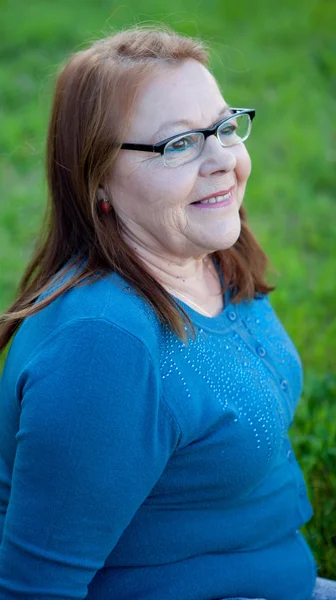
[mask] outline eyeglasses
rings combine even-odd
[[[178,167],[190,162],[198,157],[203,150],[207,138],[212,135],[216,136],[222,147],[229,147],[244,142],[249,136],[251,129],[252,121],[255,116],[255,109],[230,108],[230,116],[222,119],[210,128],[206,128],[193,131],[189,131],[166,139],[159,143],[152,145],[125,143],[121,144],[121,149],[133,150],[160,153],[163,157],[164,164],[168,167]]]

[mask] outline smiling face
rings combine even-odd
[[[215,251],[231,247],[238,239],[240,232],[239,208],[242,202],[251,167],[250,158],[243,143],[226,148],[222,147],[215,136],[210,136],[206,140],[202,153],[195,160],[178,167],[172,168],[165,166],[162,155],[141,151],[121,150],[106,185],[115,210],[123,225],[124,233],[133,242],[132,247],[142,247],[154,255],[173,261],[199,257]],[[194,129],[209,127],[224,117],[227,106],[212,75],[205,67],[193,59],[189,59],[176,66],[165,66],[144,86],[135,103],[126,142],[144,144],[155,144],[169,137]],[[231,189],[230,197],[218,203],[192,204],[218,194],[222,196]]]

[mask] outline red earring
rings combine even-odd
[[[112,208],[110,203],[108,201],[104,200],[100,200],[99,202],[100,204],[101,210],[104,214],[108,214]]]

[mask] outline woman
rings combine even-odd
[[[58,78],[48,137],[48,176],[51,205],[48,228],[22,281],[19,296],[2,319],[0,349],[13,339],[1,380],[0,395],[1,515],[0,598],[75,599],[208,600],[243,597],[271,600],[311,600],[317,576],[314,559],[299,529],[313,516],[302,475],[287,435],[302,388],[301,364],[296,351],[271,308],[264,276],[267,259],[249,229],[242,203],[252,164],[244,143],[250,132],[254,109],[230,109],[207,66],[207,52],[201,43],[166,30],[135,28],[109,37],[74,55]]]

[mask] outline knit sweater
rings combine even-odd
[[[302,389],[302,367],[297,351],[274,312],[267,295],[256,295],[254,300],[234,304],[229,291],[225,295],[225,308],[217,317],[205,317],[179,301],[196,327],[197,337],[185,345],[165,326],[160,324],[150,306],[134,292],[122,278],[112,273],[99,281],[70,290],[34,316],[25,319],[13,340],[0,383],[0,600],[210,600],[240,596],[273,600],[310,600],[316,577],[316,566],[310,550],[299,529],[313,516],[303,476],[287,436]]]

